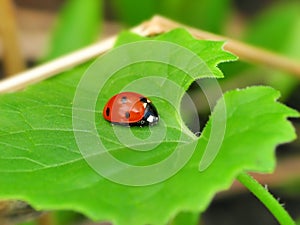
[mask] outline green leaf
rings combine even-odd
[[[223,31],[225,23],[226,23],[231,9],[231,0],[218,1],[220,0],[213,0],[191,1],[187,4],[185,0],[168,0],[160,1],[144,0],[143,2],[136,0],[129,0],[125,1],[119,0],[112,0],[112,5],[116,15],[115,15],[121,22],[131,26],[135,25],[144,21],[148,19],[156,14],[159,14],[185,24],[207,30],[213,32],[221,33]]]
[[[181,224],[190,225],[195,225],[199,224],[199,222],[200,218],[198,213],[184,212],[180,213],[179,213],[170,224],[171,225],[183,225]]]
[[[72,51],[76,50],[89,44],[95,41],[99,34],[101,26],[101,16],[102,0],[91,0],[87,1],[81,0],[69,0],[64,4],[60,13],[54,30],[52,35],[51,40],[47,54],[43,57],[43,61],[50,60]]]
[[[42,82],[21,92],[0,96],[0,199],[16,198],[27,201],[38,209],[57,210],[73,210],[83,213],[95,220],[108,220],[116,224],[164,224],[180,211],[203,212],[217,192],[229,188],[238,173],[243,171],[272,172],[275,166],[274,150],[277,145],[295,139],[295,131],[286,118],[300,116],[297,112],[275,101],[279,96],[279,92],[267,87],[256,87],[232,91],[225,94],[223,100],[219,100],[199,139],[189,131],[182,120],[178,111],[181,96],[194,79],[205,77],[222,77],[222,73],[215,67],[219,63],[236,59],[231,54],[222,50],[223,43],[217,42],[196,40],[184,30],[178,29],[152,39],[168,45],[180,46],[193,52],[196,57],[204,61],[213,74],[209,74],[201,70],[191,76],[169,64],[150,62],[136,63],[119,70],[109,78],[100,92],[92,88],[85,90],[76,88],[84,82],[88,73],[96,75],[91,85],[99,85],[99,79],[105,79],[105,72],[109,66],[98,68],[98,61],[87,69],[89,64],[80,66],[56,77]],[[91,148],[93,141],[89,135],[98,135],[109,153],[121,161],[137,166],[153,165],[172,155],[176,148],[180,154],[197,148],[188,163],[178,172],[165,181],[146,186],[127,186],[110,181],[97,173],[85,159],[102,159],[105,155],[100,153],[84,159],[81,152]],[[149,128],[112,126],[102,118],[101,111],[108,98],[125,88],[143,93],[149,93],[160,114],[161,121],[155,126]],[[219,153],[206,170],[199,172],[199,164],[204,152],[215,132],[214,124],[220,125],[226,123],[224,138]],[[76,99],[96,91],[100,95],[92,111],[85,110],[89,103],[76,108]],[[117,43],[120,49],[130,43],[144,47],[143,39],[131,33],[122,33]],[[155,82],[138,83],[138,81],[154,75],[165,80],[170,80],[182,89]],[[125,60],[134,58],[136,52],[140,52],[141,58],[153,49],[136,49],[126,52]],[[185,61],[183,55],[161,50],[157,55],[167,55],[170,60]],[[79,149],[75,137],[79,132],[89,136],[84,145],[87,149]],[[95,117],[95,121],[88,121],[83,117],[72,117],[72,111],[89,113]],[[153,170],[150,174],[140,178],[146,180],[160,175],[171,169],[165,166],[164,170]],[[137,146],[143,151],[151,144],[158,144],[148,152],[133,151]],[[83,129],[74,130],[73,124],[78,119]],[[96,134],[89,130],[90,122],[96,124]],[[165,134],[159,142],[155,139],[164,128]],[[130,130],[140,141],[131,141]],[[74,97],[77,90],[83,90],[83,95]],[[171,167],[182,160],[179,156],[173,163]],[[123,173],[112,167],[111,173]],[[141,175],[133,173],[125,179]],[[84,103],[89,102],[89,98],[82,98]],[[170,103],[165,99],[172,99],[175,104]],[[113,65],[119,61],[113,57]],[[187,65],[193,67],[192,60]],[[224,105],[227,109],[224,117]],[[128,141],[126,146],[122,141]],[[122,134],[117,136],[116,131]]]
[[[82,215],[72,211],[58,211],[51,214],[51,216],[52,220],[55,225],[71,225],[77,223],[83,219],[83,217]]]
[[[159,2],[157,1],[149,0],[145,0],[142,2],[138,0],[129,0],[125,1],[119,0],[112,0],[111,3],[115,12],[117,18],[121,20],[121,22],[131,26],[136,25],[147,19],[148,19],[156,13]]]
[[[214,0],[189,1],[189,3],[183,0],[166,0],[164,1],[160,1],[159,13],[172,19],[185,24],[205,30],[216,33],[222,33],[228,21],[229,14],[232,9],[231,0],[226,0],[222,1]]]

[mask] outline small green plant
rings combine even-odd
[[[210,117],[199,138],[190,131],[182,120],[179,109],[181,98],[192,82],[204,78],[222,78],[223,76],[217,65],[224,62],[236,60],[235,56],[223,50],[223,42],[204,41],[196,40],[184,29],[177,29],[153,38],[146,38],[127,32],[122,33],[117,40],[115,50],[135,43],[141,47],[134,53],[127,51],[127,58],[131,59],[149,43],[163,43],[184,48],[195,56],[189,61],[176,51],[158,52],[157,56],[163,56],[191,69],[190,74],[170,63],[147,61],[136,62],[118,70],[110,77],[105,77],[105,72],[111,64],[104,68],[90,63],[81,66],[19,92],[0,96],[0,199],[18,199],[26,201],[39,210],[73,210],[84,214],[93,220],[110,221],[116,224],[165,224],[181,212],[203,213],[217,192],[227,189],[236,178],[252,192],[266,205],[281,224],[295,224],[290,216],[271,194],[248,175],[248,172],[270,173],[274,170],[276,162],[274,151],[277,145],[291,141],[296,138],[294,129],[287,117],[299,117],[299,113],[276,101],[280,96],[279,92],[270,87],[256,86],[227,92],[216,102]],[[108,98],[124,89],[145,93],[152,96],[163,122],[148,129],[111,126],[101,115],[102,109]],[[108,153],[120,161],[139,167],[154,165],[176,153],[174,165],[185,156],[186,160],[175,173],[160,181],[142,185],[129,185],[112,181],[109,176],[102,176],[97,169],[92,168],[90,161],[103,160],[104,154],[92,148],[93,138],[97,135]],[[80,89],[88,72],[94,75],[96,88],[100,80],[106,80],[101,90],[87,89]],[[130,175],[147,181],[167,171],[168,167],[158,171],[154,170],[142,177],[134,173]],[[80,105],[76,103],[78,99],[89,102],[85,97],[94,92],[98,95],[93,104]],[[111,174],[124,174],[122,170],[112,164],[107,166]],[[221,136],[221,141],[216,152],[211,152],[209,146],[219,141]],[[78,134],[86,136],[85,143],[78,143]],[[134,151],[136,147],[148,149],[151,143],[151,151]],[[87,121],[85,117],[76,116],[89,114],[94,121]],[[164,128],[165,135],[158,140],[154,134],[160,134]],[[116,132],[129,141],[125,144],[119,139]],[[198,67],[193,63],[198,60],[204,63]],[[129,130],[134,134],[135,139],[132,141]],[[139,53],[141,57],[148,52],[143,51]],[[137,81],[147,79],[148,83]],[[91,122],[95,129],[89,129]],[[122,175],[121,179],[131,179]],[[92,106],[94,110],[86,110]],[[93,154],[85,155],[85,151]],[[154,49],[148,48],[149,53]],[[74,130],[74,124],[78,125]]]

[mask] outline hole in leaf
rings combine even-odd
[[[206,96],[199,86],[195,81],[190,87],[183,97],[181,102],[180,111],[182,119],[185,123],[188,128],[197,136],[201,136],[200,135],[208,120],[211,113],[211,111]]]

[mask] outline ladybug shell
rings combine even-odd
[[[158,114],[156,109],[149,99],[140,94],[133,92],[123,92],[114,96],[108,101],[103,110],[103,117],[108,121],[114,124],[126,125],[133,126],[143,126],[156,124],[158,121]]]

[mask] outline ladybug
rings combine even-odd
[[[134,92],[123,92],[113,96],[106,104],[103,110],[103,116],[105,119],[113,124],[117,124],[127,126],[141,126],[139,127],[145,126],[154,125],[158,123],[159,119],[158,113],[155,107],[149,99],[142,95]]]

